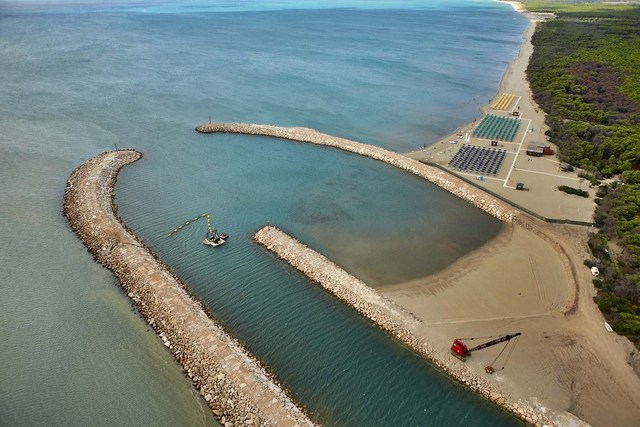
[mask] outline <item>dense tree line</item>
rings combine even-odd
[[[594,282],[598,289],[596,301],[609,322],[618,333],[626,335],[640,346],[640,6],[615,6],[604,4],[574,4],[550,2],[525,1],[528,10],[554,12],[558,17],[540,24],[532,39],[534,50],[527,72],[535,100],[547,112],[548,138],[559,147],[561,160],[584,169],[594,184],[600,185],[597,201],[598,205],[594,217],[600,231],[590,237],[589,245],[594,257],[585,264],[599,267],[600,275]]]

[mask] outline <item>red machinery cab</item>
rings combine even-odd
[[[466,345],[460,340],[458,339],[454,339],[453,344],[451,348],[452,355],[456,356],[462,360],[466,357],[468,353],[468,349]]]
[[[472,352],[486,348],[503,342],[507,342],[514,338],[518,337],[522,334],[518,331],[517,333],[505,335],[484,343],[476,346],[470,349],[459,339],[454,339],[453,344],[451,348],[451,353],[455,356],[464,361],[466,356],[467,356]],[[466,338],[472,340],[476,338]]]

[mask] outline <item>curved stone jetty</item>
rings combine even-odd
[[[504,222],[512,222],[518,211],[500,200],[478,189],[458,178],[438,169],[402,155],[379,147],[325,134],[309,128],[299,127],[283,127],[268,125],[237,123],[222,123],[218,122],[202,124],[196,127],[196,131],[202,133],[233,133],[274,137],[294,141],[333,147],[339,149],[375,159],[389,164],[423,178],[481,209]]]
[[[544,415],[526,403],[509,401],[500,393],[483,379],[472,372],[466,366],[455,363],[452,356],[437,351],[427,342],[418,338],[411,329],[418,321],[408,313],[398,308],[391,302],[360,280],[348,273],[328,259],[282,231],[272,226],[266,226],[254,234],[254,239],[269,250],[369,319],[376,325],[405,344],[457,380],[466,385],[475,392],[490,400],[527,423],[538,426],[553,425]]]
[[[311,128],[299,127],[283,127],[277,126],[240,123],[213,122],[202,124],[196,127],[196,131],[200,133],[233,133],[272,137],[298,142],[308,143],[332,147],[378,160],[407,171],[428,181],[438,186],[484,211],[504,222],[514,223],[535,233],[554,247],[565,268],[568,272],[572,285],[562,314],[570,314],[574,312],[577,306],[578,298],[578,288],[576,276],[576,268],[569,258],[561,243],[542,228],[538,220],[449,173],[394,152],[379,147],[325,134]]]
[[[114,186],[119,169],[142,158],[141,153],[133,150],[121,150],[103,153],[82,164],[70,175],[65,193],[64,212],[71,226],[97,262],[114,272],[128,296],[182,366],[223,426],[313,426],[311,422],[260,364],[245,351],[242,346],[226,333],[221,326],[207,315],[199,302],[189,295],[184,286],[118,219],[114,199]]]

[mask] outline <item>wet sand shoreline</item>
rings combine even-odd
[[[411,330],[415,337],[446,358],[451,337],[470,336],[483,331],[512,332],[515,327],[523,331],[523,343],[513,356],[513,367],[492,377],[482,375],[483,365],[493,356],[480,354],[466,364],[453,360],[451,367],[473,373],[473,382],[497,392],[506,402],[516,402],[532,414],[542,414],[555,425],[582,424],[573,414],[596,425],[633,425],[640,416],[638,379],[626,363],[624,342],[603,330],[601,315],[591,300],[594,291],[589,273],[581,266],[586,253],[584,241],[587,231],[584,227],[554,226],[534,220],[476,188],[469,192],[466,183],[444,172],[432,173],[435,168],[408,162],[406,157],[379,148],[371,151],[364,145],[303,128],[280,128],[263,125],[216,123],[199,126],[201,132],[233,132],[274,137],[331,146],[386,162],[430,181],[504,221],[509,233],[499,237],[501,245],[495,240],[436,276],[412,283],[376,289],[382,296],[400,308],[398,318],[409,312],[413,317],[398,325]],[[92,248],[83,240],[92,253],[120,256],[118,262],[125,263],[138,242],[121,245],[112,241]],[[190,374],[196,388],[210,397],[209,404],[219,398],[201,387],[203,376],[193,370]],[[166,347],[186,344],[172,339],[161,331]],[[503,77],[502,88],[506,79],[523,79],[521,75],[514,76],[510,67]],[[141,295],[130,291],[130,297],[139,305]],[[231,416],[228,408],[216,409],[223,417]],[[127,268],[121,267],[116,275],[131,274]],[[104,230],[87,230],[102,238]],[[174,326],[170,315],[163,321]],[[345,144],[346,148],[333,144],[337,140]]]
[[[485,204],[478,207],[504,221],[508,231],[438,274],[408,283],[375,288],[381,295],[411,314],[407,327],[419,320],[413,333],[446,356],[453,337],[522,332],[522,337],[510,361],[491,377],[483,370],[497,355],[488,350],[475,354],[466,367],[512,402],[518,402],[545,415],[552,425],[602,425],[635,426],[640,418],[640,380],[627,360],[633,347],[626,339],[605,331],[603,317],[591,298],[596,294],[591,275],[582,261],[590,256],[586,243],[590,229],[584,226],[546,223],[500,201],[497,216]],[[277,137],[283,139],[329,146],[383,161],[426,179],[475,205],[475,193],[489,206],[496,198],[485,199],[487,194],[475,186],[461,195],[451,190],[450,183],[464,181],[445,171],[435,179],[428,170],[419,173],[395,153],[389,156],[387,151],[378,147],[369,152],[367,147],[306,128],[280,128],[272,126],[235,123],[210,123],[199,126],[197,130],[204,133],[229,132]],[[539,133],[544,133],[544,114],[533,101],[525,71],[533,48],[530,41],[538,20],[549,18],[525,12],[530,24],[523,36],[524,41],[517,58],[509,66],[500,83],[500,90],[521,94],[524,112],[534,120]],[[420,152],[405,155],[417,160]],[[453,359],[452,363],[456,370],[461,362]],[[470,123],[460,129],[469,129]],[[481,109],[488,112],[488,105]]]
[[[463,364],[452,363],[453,356],[439,350],[414,332],[422,322],[414,316],[388,299],[382,294],[348,273],[328,259],[282,231],[272,226],[265,226],[254,234],[254,240],[281,259],[304,274],[311,280],[360,313],[376,325],[431,362],[454,379],[467,386],[470,390],[492,402],[526,423],[538,426],[548,425],[550,422],[541,411],[523,402],[510,401],[494,387],[470,370]]]
[[[596,293],[589,270],[582,263],[591,256],[586,243],[591,230],[583,226],[545,223],[527,215],[517,215],[508,235],[503,233],[483,247],[464,257],[440,273],[421,279],[380,289],[381,293],[423,320],[423,328],[419,333],[433,344],[447,349],[453,336],[471,336],[489,331],[510,332],[517,328],[523,332],[523,338],[512,358],[513,368],[487,379],[510,399],[526,401],[545,412],[555,425],[603,425],[635,426],[640,418],[640,381],[628,358],[636,350],[627,339],[605,330],[603,317],[592,298]],[[521,2],[504,0],[529,20],[518,55],[503,74],[498,92],[510,92],[520,97],[521,113],[530,118],[541,139],[545,139],[545,114],[534,101],[526,73],[529,60],[534,48],[531,39],[540,21],[553,18],[553,14],[528,12]],[[537,192],[548,198],[538,196],[527,202],[521,192],[506,191],[489,181],[484,181],[487,188],[545,217],[570,218],[588,223],[589,214],[575,214],[576,209],[592,214],[593,204],[571,205],[567,198],[559,198],[549,190]],[[518,171],[512,175],[538,186],[549,185],[532,174]],[[433,144],[446,144],[460,132],[470,132],[475,123],[469,123]],[[483,362],[470,363],[470,368],[482,376],[482,364],[493,357],[482,354]],[[406,154],[417,159],[424,157],[432,147]],[[568,210],[551,210],[548,204],[567,204]],[[491,104],[481,107],[481,114],[489,113]]]

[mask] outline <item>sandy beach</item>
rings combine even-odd
[[[268,136],[299,142],[332,147],[370,157],[408,171],[445,189],[502,220],[505,224],[499,236],[439,274],[410,282],[377,287],[378,292],[402,308],[409,315],[399,328],[409,331],[433,349],[433,359],[444,360],[443,369],[453,372],[469,368],[480,382],[486,382],[510,403],[532,409],[557,425],[634,426],[640,418],[640,381],[627,359],[634,348],[627,340],[605,330],[603,317],[592,300],[594,292],[590,270],[582,263],[589,255],[586,243],[590,227],[548,223],[511,208],[506,204],[438,169],[377,147],[321,133],[312,129],[238,123],[207,123],[196,127],[199,133],[237,133]],[[500,350],[499,345],[475,354],[465,363],[447,354],[454,338],[509,334],[522,332],[510,357],[496,360]],[[504,78],[520,80],[526,90],[526,80],[508,71]],[[492,375],[485,372],[485,366],[493,366],[497,371]],[[528,58],[530,51],[523,49],[519,58]]]
[[[510,358],[505,364],[499,359],[494,366],[497,372],[492,375],[485,374],[484,367],[493,362],[500,350],[497,346],[474,353],[466,362],[471,369],[511,399],[526,401],[539,408],[560,425],[579,425],[585,422],[595,426],[637,426],[640,419],[640,381],[629,360],[633,347],[626,339],[605,330],[604,319],[592,299],[595,294],[590,273],[582,261],[590,256],[586,242],[590,227],[550,224],[531,218],[531,224],[541,232],[535,233],[519,225],[506,224],[501,234],[492,241],[439,274],[419,280],[377,288],[382,294],[410,311],[424,322],[417,333],[437,347],[448,348],[454,338],[493,335],[522,332]],[[522,97],[519,104],[524,116],[530,119],[540,138],[544,137],[544,115],[533,101],[525,72],[532,49],[530,39],[536,27],[536,17],[524,12],[531,19],[520,54],[504,74],[500,89]],[[590,216],[589,206],[576,205],[572,208],[584,216]],[[560,254],[565,254],[570,263],[562,263]],[[471,129],[472,123],[461,129]],[[575,303],[567,304],[574,297]]]
[[[625,339],[605,331],[602,317],[593,301],[589,270],[579,262],[587,256],[586,231],[576,226],[554,226],[548,231],[562,241],[578,272],[579,296],[575,312],[562,314],[570,291],[571,273],[559,263],[557,252],[541,238],[517,225],[506,225],[501,234],[486,246],[463,258],[441,273],[421,280],[378,288],[381,293],[424,321],[416,332],[436,347],[448,348],[454,338],[483,336],[522,332],[509,359],[501,358],[493,365],[497,372],[492,375],[485,374],[484,367],[491,364],[498,355],[501,346],[481,350],[467,360],[468,367],[514,401],[522,400],[537,408],[560,425],[580,424],[571,414],[594,426],[636,426],[640,415],[638,396],[640,382],[627,361],[630,348]]]
[[[471,181],[478,186],[511,201],[519,206],[545,218],[586,222],[592,222],[592,215],[595,208],[594,200],[597,189],[580,177],[577,170],[572,172],[561,171],[557,147],[548,141],[545,133],[548,128],[545,123],[545,115],[541,109],[534,101],[526,76],[528,62],[533,50],[531,39],[538,22],[551,18],[552,15],[525,12],[523,6],[516,2],[508,2],[518,11],[526,16],[530,23],[523,36],[523,41],[518,55],[509,66],[502,77],[498,92],[493,100],[481,108],[482,115],[491,114],[510,116],[511,111],[518,113],[521,125],[512,142],[500,141],[498,148],[506,151],[506,157],[496,176],[485,176],[482,181],[478,179],[479,172],[462,171],[449,167],[449,163],[464,141],[460,141],[460,135],[469,134],[471,144],[480,147],[490,148],[491,141],[472,136],[473,130],[481,118],[465,125],[427,147],[407,154],[407,156],[431,164],[437,165],[460,177]],[[526,155],[527,146],[531,143],[543,143],[554,150],[555,154],[539,157],[533,157]],[[557,190],[561,184],[585,190],[591,195],[587,198],[572,196]],[[492,106],[502,93],[514,95],[514,100],[508,108],[495,110]],[[523,183],[527,191],[516,191],[516,183]]]
[[[406,283],[400,283],[378,287],[377,291],[410,313],[410,319],[418,318],[421,322],[408,321],[402,326],[449,359],[446,365],[451,371],[465,363],[478,378],[487,382],[510,402],[523,402],[524,406],[533,408],[557,425],[637,426],[640,419],[640,380],[631,364],[634,348],[627,339],[606,331],[603,318],[592,298],[595,294],[590,271],[582,262],[590,256],[586,242],[592,227],[581,225],[552,224],[519,211],[456,178],[455,172],[441,174],[439,169],[415,161],[434,154],[451,135],[422,150],[402,156],[377,147],[327,135],[311,129],[237,123],[208,123],[196,127],[199,133],[227,132],[269,136],[300,142],[329,146],[373,158],[406,170],[444,188],[502,220],[505,224],[498,237],[437,275]],[[503,198],[534,211],[541,216],[589,223],[593,212],[593,198],[579,200],[553,189],[563,180],[578,179],[573,175],[545,172],[543,167],[557,167],[557,159],[536,158],[536,163],[520,153],[526,140],[533,138],[544,140],[544,115],[533,100],[525,73],[533,48],[530,41],[540,16],[525,13],[530,21],[519,54],[503,75],[500,92],[509,91],[517,101],[513,105],[528,122],[520,132],[521,140],[510,147],[513,157],[502,183],[491,188]],[[498,358],[502,346],[492,347],[475,353],[464,363],[447,354],[454,338],[493,336],[522,332],[509,357]],[[524,178],[536,191],[517,191],[510,183]],[[485,372],[485,366],[493,366],[496,372],[492,375]],[[474,123],[463,127],[462,131],[470,131]],[[532,171],[521,170],[524,162]],[[490,111],[492,106],[485,106],[482,113]]]
[[[405,156],[376,147],[321,133],[312,129],[236,123],[206,123],[196,129],[202,133],[229,132],[268,136],[337,148],[385,162],[429,181],[441,187],[503,221],[503,228],[497,237],[438,274],[409,282],[376,287],[376,291],[399,308],[397,318],[405,316],[408,320],[397,329],[407,329],[423,345],[433,350],[447,372],[470,370],[474,377],[498,391],[513,408],[532,408],[556,425],[635,426],[640,418],[640,379],[628,360],[633,347],[627,340],[605,330],[603,317],[592,300],[595,291],[589,269],[582,262],[590,255],[586,243],[590,228],[586,226],[550,224],[521,212],[453,175],[416,161],[435,154],[433,147]],[[517,203],[542,209],[541,215],[558,215],[562,218],[588,220],[593,210],[593,200],[583,202],[566,199],[564,194],[548,195],[542,184],[553,174],[539,171],[542,163],[531,165],[534,171],[523,171],[518,166],[527,158],[518,156],[526,137],[544,138],[544,115],[533,101],[525,73],[532,50],[530,39],[536,27],[536,17],[525,13],[531,21],[518,56],[505,72],[500,87],[501,92],[508,91],[517,97],[517,108],[529,122],[517,147],[510,147],[514,157],[509,172],[495,191],[505,198],[518,197],[524,193],[513,191],[511,184],[524,176],[540,190],[531,192],[530,197]],[[453,338],[494,336],[522,332],[509,351],[501,358],[499,345],[474,353],[464,363],[448,354]],[[491,375],[484,370],[491,365],[496,371]],[[434,144],[438,148],[450,136]],[[461,128],[467,132],[474,124]],[[575,179],[567,174],[563,179]],[[118,250],[134,251],[129,247]]]

